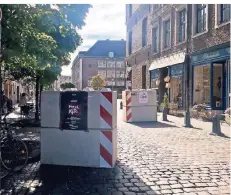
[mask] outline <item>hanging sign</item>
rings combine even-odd
[[[146,92],[139,92],[139,103],[142,104],[148,103],[148,93]]]
[[[61,93],[61,124],[60,122],[61,127],[59,128],[66,130],[87,130],[87,103],[88,93],[83,91],[74,92],[72,91],[66,91]]]

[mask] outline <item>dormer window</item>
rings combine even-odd
[[[113,52],[109,52],[109,58],[113,58],[114,57],[114,53]]]

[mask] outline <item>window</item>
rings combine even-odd
[[[115,81],[107,81],[107,86],[115,86]]]
[[[164,22],[164,27],[163,25],[164,30],[163,28],[164,32],[164,48],[169,48],[170,46],[170,27],[171,29],[170,24],[170,19],[168,19],[168,20]]]
[[[193,75],[194,73],[193,94],[193,104],[204,104],[210,106],[210,65],[201,65],[199,66],[195,66]]]
[[[200,33],[205,31],[206,29],[207,24],[206,23],[207,13],[206,4],[197,4],[196,7],[196,33]]]
[[[142,22],[142,47],[146,46],[147,44],[147,18],[144,18]]]
[[[128,45],[129,43],[128,48],[129,56],[132,52],[132,32],[129,32],[129,40]]]
[[[115,71],[113,70],[107,70],[107,78],[115,78]]]
[[[125,66],[125,65],[124,61],[117,61],[116,64],[116,68],[124,68]]]
[[[115,68],[115,61],[107,61],[107,68]]]
[[[106,61],[102,60],[99,60],[98,63],[98,67],[102,68],[106,68]]]
[[[183,9],[183,10],[179,12],[179,27],[178,38],[178,42],[181,42],[185,40],[186,36],[185,37],[186,33],[186,9]]]
[[[106,78],[106,71],[104,70],[98,70],[98,74],[103,77]]]
[[[117,69],[116,74],[116,78],[124,78],[124,76],[125,72],[123,71],[118,71]]]
[[[158,29],[160,28],[156,27],[152,29],[152,35],[153,39],[152,37],[153,45],[153,53],[157,53],[159,49],[159,35],[158,37],[159,34]]]
[[[128,7],[128,17],[131,18],[132,14],[132,4],[129,4]]]
[[[221,4],[220,9],[220,13],[221,11],[220,15],[221,15],[220,19],[220,23],[224,23],[230,21],[230,4]]]

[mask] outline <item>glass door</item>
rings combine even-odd
[[[222,110],[224,106],[225,102],[225,84],[224,63],[213,63],[212,66],[212,87],[211,92],[212,98],[211,96],[212,102],[212,109],[217,110]]]

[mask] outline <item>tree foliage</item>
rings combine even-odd
[[[85,24],[84,20],[88,11],[91,6],[89,5],[82,5],[78,4],[74,5],[68,4],[57,5],[57,4],[52,5],[42,4],[31,5],[27,4],[6,4],[0,5],[3,14],[2,23],[2,64],[6,69],[10,70],[11,74],[18,80],[22,78],[29,77],[34,78],[39,77],[41,78],[41,82],[51,84],[61,72],[61,66],[66,65],[70,62],[71,55],[82,42],[81,38],[77,31],[79,29]]]
[[[91,81],[90,82],[91,87],[95,90],[100,90],[106,86],[106,82],[104,77],[103,77],[98,74],[98,75],[92,77]]]
[[[75,88],[75,85],[73,83],[67,82],[66,83],[62,83],[60,86],[60,88],[64,89],[71,88]]]

